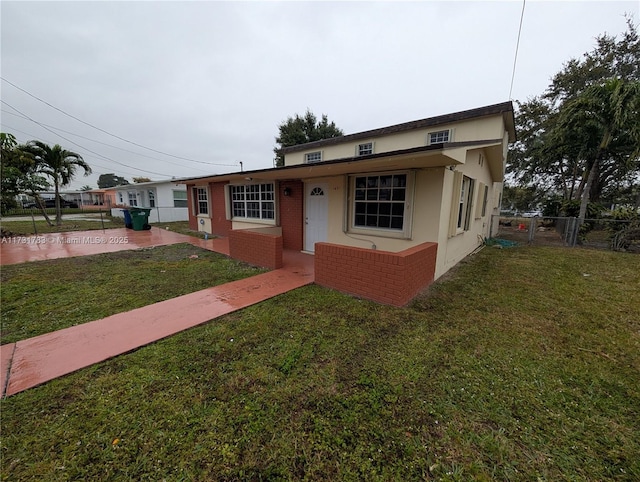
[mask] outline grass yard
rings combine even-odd
[[[2,480],[145,480],[198,481],[223,480],[404,481],[413,480],[640,481],[640,258],[628,254],[560,248],[485,248],[415,300],[408,308],[395,308],[358,300],[314,285],[299,289],[2,401]]]
[[[214,286],[258,274],[265,271],[247,265],[218,254],[185,243],[181,244],[81,257],[61,259],[4,266],[0,271],[2,308],[0,313],[1,325],[0,336],[3,344],[16,341],[94,320]]]
[[[61,232],[92,230],[103,230],[103,225],[98,214],[92,214],[94,220],[78,219],[70,219],[63,217],[61,226],[55,226],[55,214],[53,217],[54,226],[50,226],[43,220],[36,220],[34,230],[34,222],[30,220],[13,220],[10,217],[2,219],[2,230],[9,232],[13,235],[18,236],[29,236],[35,234],[43,234]],[[104,228],[107,229],[124,227],[124,220],[121,218],[104,216]]]

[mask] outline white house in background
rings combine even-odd
[[[180,221],[187,221],[189,217],[186,184],[177,179],[175,180],[146,182],[113,187],[116,206],[111,209],[112,216],[124,217],[123,208],[132,207],[151,208],[149,216],[149,223]]]

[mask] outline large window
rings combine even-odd
[[[208,198],[208,193],[207,188],[203,187],[194,188],[194,193],[195,207],[196,215],[206,215],[209,213]]]
[[[174,207],[178,208],[179,207],[188,207],[187,192],[187,191],[172,190],[173,196],[173,203]]]
[[[266,220],[275,220],[275,191],[273,183],[262,183],[264,184],[230,185],[231,213],[233,218],[242,218]]]
[[[364,230],[378,230],[392,236],[405,237],[409,235],[411,224],[409,219],[407,206],[411,202],[413,185],[412,176],[408,172],[359,175],[351,178],[351,187],[353,195],[353,202],[351,208],[351,229],[355,231]]]

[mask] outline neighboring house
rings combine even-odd
[[[88,191],[85,193],[90,196],[88,203],[91,205],[104,208],[105,209],[109,209],[116,204],[115,197],[115,192],[112,188],[108,188],[100,189],[101,188]]]
[[[421,290],[479,247],[490,232],[492,215],[499,213],[508,144],[515,141],[514,114],[511,102],[488,106],[285,148],[284,167],[187,179],[190,227],[216,235],[229,236],[230,256],[275,269],[282,264],[281,249],[306,251],[315,255],[315,283],[388,304],[404,305]]]
[[[189,217],[186,185],[180,180],[170,180],[166,181],[155,181],[112,187],[115,199],[115,207],[111,209],[112,215],[121,217],[125,216],[122,209],[128,207],[151,208],[149,219],[150,223],[181,221],[187,221]]]

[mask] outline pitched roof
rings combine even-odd
[[[513,107],[512,101],[501,103],[468,110],[423,119],[342,136],[320,140],[283,148],[284,154],[327,146],[334,145],[357,140],[383,136],[428,127],[453,123],[491,115],[503,114],[507,128],[509,132],[509,141],[515,141],[515,133]]]

